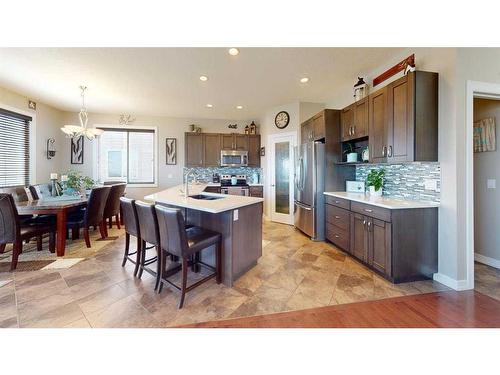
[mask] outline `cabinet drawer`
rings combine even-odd
[[[349,210],[351,205],[350,206],[350,201],[345,199],[325,195],[325,202],[328,204],[336,206],[344,209]]]
[[[391,211],[388,209],[380,207],[352,201],[351,206],[351,210],[364,215],[382,220],[386,222],[391,222]]]
[[[249,191],[251,197],[258,197],[263,198],[263,187],[261,186],[250,186]]]
[[[326,221],[329,223],[334,225],[343,230],[349,231],[350,225],[350,215],[349,211],[330,205],[326,205]]]
[[[340,248],[347,251],[349,250],[349,232],[341,229],[329,223],[326,223],[326,238]]]

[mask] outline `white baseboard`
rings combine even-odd
[[[474,260],[480,263],[482,263],[495,268],[500,269],[500,260],[489,257],[483,255],[478,253],[474,253]]]
[[[473,286],[468,285],[467,280],[456,280],[446,275],[440,273],[436,273],[433,275],[433,279],[438,282],[455,290],[459,291],[473,289]]]

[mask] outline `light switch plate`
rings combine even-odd
[[[487,188],[490,189],[496,189],[496,179],[487,179]]]
[[[427,190],[437,191],[437,184],[438,180],[434,179],[424,179],[424,189]]]
[[[239,209],[238,211],[237,209],[233,211],[233,221],[237,221],[239,217]]]

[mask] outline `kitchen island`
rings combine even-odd
[[[236,280],[255,265],[262,254],[262,224],[263,202],[262,198],[229,195],[204,192],[208,184],[191,184],[189,188],[189,197],[184,197],[183,186],[177,186],[146,196],[145,200],[161,205],[183,209],[185,217],[188,223],[221,233],[222,237],[222,282],[230,288]],[[208,264],[215,265],[215,257],[214,248],[212,247],[201,252],[201,260]]]

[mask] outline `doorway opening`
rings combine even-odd
[[[479,95],[473,98],[473,184],[474,196],[473,200],[474,208],[474,289],[493,298],[500,300],[500,232],[497,228],[500,228],[500,192],[497,187],[497,182],[500,182],[500,151],[497,145],[497,126],[500,121],[500,97],[483,97]]]
[[[269,180],[270,184],[269,191],[270,217],[271,221],[292,225],[294,222],[293,214],[294,194],[293,182],[294,172],[293,165],[294,157],[293,152],[297,142],[297,134],[293,132],[270,135],[268,144],[269,154]]]

